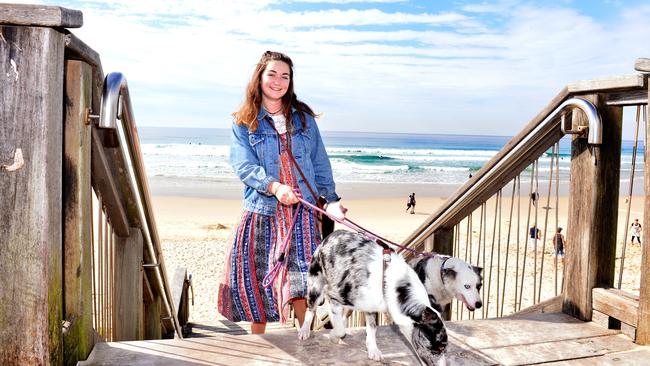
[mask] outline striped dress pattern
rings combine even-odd
[[[242,321],[259,322],[287,321],[289,317],[290,305],[291,300],[305,297],[307,292],[306,282],[309,264],[313,254],[320,242],[321,238],[316,214],[310,209],[301,204],[289,206],[278,203],[276,215],[270,216],[244,211],[236,230],[230,253],[226,262],[225,276],[219,286],[218,301],[218,311],[226,318],[234,322]],[[290,186],[296,187],[294,174],[288,153],[283,147],[288,145],[285,135],[281,135],[285,143],[281,143],[279,181]],[[262,285],[262,281],[281,255],[282,244],[288,234],[292,236],[284,254],[284,264],[270,286],[266,288]],[[298,210],[296,223],[292,232],[290,230],[295,211]]]

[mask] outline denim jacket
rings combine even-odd
[[[230,154],[230,163],[235,173],[244,184],[244,210],[265,215],[275,215],[278,201],[271,192],[267,191],[269,184],[274,181],[279,181],[279,155],[280,141],[275,131],[271,126],[270,118],[265,110],[262,108],[258,116],[259,127],[251,133],[245,125],[237,125],[233,121]],[[313,116],[305,113],[306,121],[306,129],[301,123],[297,110],[293,109],[292,115],[291,150],[314,193],[325,198],[328,203],[340,199],[335,191],[335,186],[330,162],[317,125]],[[293,171],[300,191],[304,199],[311,203],[315,204],[315,200],[305,182],[292,164]]]

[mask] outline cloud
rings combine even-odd
[[[348,4],[371,3],[401,3],[409,1],[407,0],[287,0],[286,3],[318,3],[323,4],[327,3],[332,4]]]
[[[632,9],[614,5],[607,7],[608,19],[600,19],[571,2],[559,5],[530,4],[520,1],[461,3],[432,10],[409,1],[218,1],[206,0],[180,1],[113,1],[86,0],[56,3],[84,11],[84,27],[72,31],[101,54],[104,71],[122,71],[128,77],[139,124],[215,127],[226,127],[230,122],[230,113],[240,105],[245,86],[260,55],[269,48],[288,53],[295,61],[297,95],[324,114],[322,128],[332,130],[366,130],[408,132],[515,134],[565,85],[574,80],[632,73],[634,58],[648,55],[647,41],[650,37],[650,6],[636,6]],[[311,3],[297,11],[288,5]]]

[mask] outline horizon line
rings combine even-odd
[[[401,132],[379,131],[362,131],[340,130],[329,130],[321,129],[320,132],[337,133],[352,133],[365,134],[369,133],[378,134],[409,135],[434,135],[457,136],[472,136],[495,137],[511,138],[515,135],[501,135],[483,134],[461,133],[442,133],[420,132]],[[138,126],[137,129],[144,128],[151,128],[172,129],[176,128],[191,129],[222,130],[227,130],[230,128],[220,127],[204,127],[188,126],[190,127],[182,126]]]

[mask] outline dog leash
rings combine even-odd
[[[396,243],[384,238],[357,224],[348,218],[340,219],[328,213],[316,205],[314,205],[302,198],[302,192],[296,187],[294,191],[300,203],[328,217],[334,221],[346,226],[357,232],[364,234],[369,239],[375,242],[384,248],[383,251],[384,269],[390,260],[390,252],[383,243],[377,241],[381,240],[420,256],[432,256],[431,253],[420,252],[402,245]],[[265,288],[268,288],[278,274],[280,269],[284,264],[286,257],[286,251],[288,247],[292,232],[297,221],[299,207],[296,207],[293,219],[289,230],[281,246],[280,254],[276,260],[276,264],[271,269],[264,278],[262,283]],[[289,145],[283,141],[273,122],[268,118],[264,118],[276,134],[280,143],[284,146],[292,163],[296,168],[311,194],[317,202],[318,198],[309,183],[292,153]]]
[[[299,202],[308,207],[331,218],[334,221],[338,223],[348,227],[355,231],[363,234],[369,239],[376,242],[380,240],[384,242],[411,252],[416,255],[423,256],[434,256],[432,253],[422,252],[413,249],[386,239],[381,236],[376,234],[365,228],[356,223],[348,218],[340,219],[330,214],[324,210],[316,206],[305,200],[301,196],[297,196]]]
[[[281,246],[280,255],[276,259],[276,263],[266,275],[262,281],[263,287],[268,288],[278,274],[280,269],[284,265],[284,261],[286,257],[286,252],[297,220],[298,212],[301,207],[297,206],[289,229],[286,236],[283,241]],[[290,143],[286,143],[270,118],[266,115],[265,119],[271,128],[273,129],[277,136],[279,144],[283,146],[291,162],[296,169],[307,186],[309,191],[317,202],[318,198],[309,183],[293,155],[290,147]],[[302,192],[298,188],[294,188],[294,191],[298,197],[302,196]]]
[[[298,217],[299,207],[297,207],[293,210],[295,211],[293,217],[290,228],[287,232],[287,234],[282,243],[279,257],[276,259],[276,263],[273,267],[267,274],[264,278],[262,283],[265,288],[269,287],[279,272],[280,269],[284,263],[286,257],[285,253],[290,241],[290,239]]]

